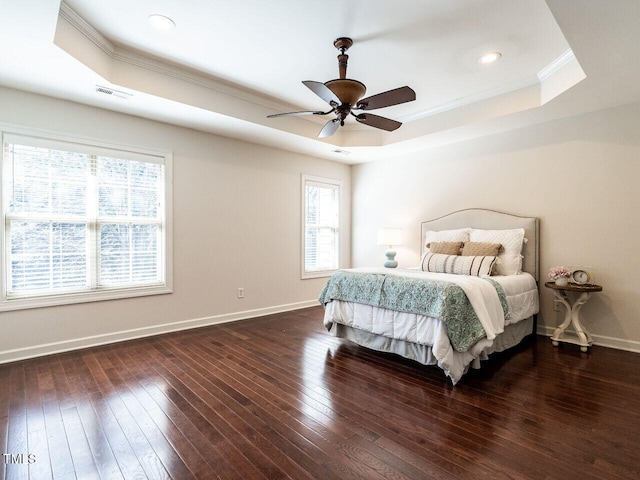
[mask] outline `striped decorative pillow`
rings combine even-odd
[[[430,252],[424,255],[422,266],[422,270],[427,272],[444,273],[478,276],[486,276],[491,274],[493,268],[496,263],[497,256],[461,256],[455,255],[435,254]]]

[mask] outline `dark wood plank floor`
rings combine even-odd
[[[540,337],[507,354],[496,356],[479,371],[471,372],[454,388],[440,370],[364,349],[331,337],[321,326],[321,307],[84,350],[0,366],[0,478],[15,479],[218,479],[507,479],[637,479],[640,474],[640,355],[595,346],[588,355],[569,345],[554,349],[547,338]]]

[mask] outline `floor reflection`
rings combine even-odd
[[[301,377],[306,395],[307,399],[302,401],[302,407],[303,413],[317,420],[322,421],[327,420],[331,423],[331,419],[335,414],[330,385],[327,383],[326,360],[319,354],[325,346],[323,342],[318,341],[307,337],[302,348]]]

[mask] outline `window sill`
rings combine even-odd
[[[173,289],[169,286],[164,285],[160,286],[120,289],[113,289],[98,291],[64,294],[49,296],[45,296],[21,298],[20,297],[5,299],[0,303],[0,311],[22,310],[25,309],[74,304],[117,299],[131,298],[143,296],[166,294],[172,293]]]
[[[302,273],[301,278],[302,280],[320,278],[324,278],[332,276],[337,270],[338,269],[334,270],[330,270],[314,272],[306,272]]]

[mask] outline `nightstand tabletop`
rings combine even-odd
[[[556,285],[554,281],[549,281],[544,284],[545,287],[550,288],[554,290],[560,290],[578,292],[586,292],[590,293],[595,292],[599,292],[603,290],[602,286],[594,284],[586,284],[582,285],[574,283],[568,283],[567,285],[563,286]]]

